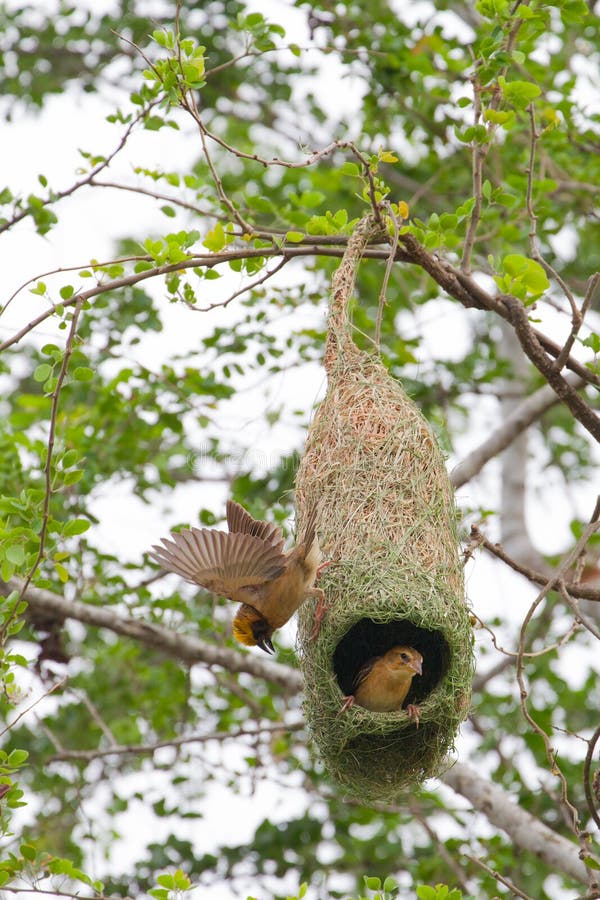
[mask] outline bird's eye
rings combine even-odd
[[[401,658],[404,660],[408,660],[409,658],[408,654],[403,652],[401,655]]]

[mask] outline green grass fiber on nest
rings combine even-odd
[[[306,448],[297,476],[296,497],[300,524],[315,504],[318,508],[318,532],[325,559],[334,560],[320,579],[329,607],[317,638],[311,640],[315,603],[308,600],[299,611],[299,648],[305,683],[305,710],[309,729],[330,776],[361,801],[391,800],[404,790],[444,770],[460,723],[468,713],[473,669],[472,630],[465,603],[453,494],[442,455],[427,423],[416,406],[377,358],[358,350],[351,339],[346,310],[361,249],[370,230],[358,228],[334,279],[325,364],[328,372],[328,390],[310,428]],[[350,692],[353,676],[363,662],[399,643],[415,646],[423,655],[423,675],[414,678],[407,702],[418,703],[421,715],[418,729],[405,712],[374,713],[357,706],[339,715],[344,693]]]

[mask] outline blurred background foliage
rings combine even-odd
[[[32,335],[5,349],[0,360],[3,394],[0,424],[0,565],[3,580],[29,573],[39,553],[48,477],[52,490],[43,557],[33,583],[43,589],[233,648],[228,606],[171,578],[164,586],[148,559],[103,550],[98,502],[120,484],[149,507],[166,510],[169,528],[179,523],[171,491],[216,484],[254,513],[288,526],[295,470],[315,394],[274,400],[269,385],[287,373],[309,371],[322,357],[327,292],[339,248],[367,207],[364,176],[346,141],[371,160],[381,194],[410,208],[410,229],[427,249],[456,264],[463,251],[474,209],[473,159],[482,158],[482,205],[472,263],[487,285],[506,274],[506,255],[531,256],[532,208],[539,251],[580,302],[588,279],[599,267],[597,198],[600,180],[600,115],[592,97],[598,86],[599,19],[592,3],[426,2],[281,2],[280,19],[237,2],[155,3],[127,0],[102,13],[65,3],[0,4],[0,110],[9,124],[44,110],[54,94],[68,103],[93,92],[104,98],[117,134],[138,114],[147,141],[166,128],[198,148],[192,166],[167,158],[160,169],[110,170],[124,204],[131,186],[164,215],[164,229],[122,234],[115,220],[114,263],[33,290],[56,305],[57,338],[46,342]],[[506,895],[489,870],[498,871],[535,900],[575,896],[573,883],[523,854],[502,832],[480,824],[452,793],[428,785],[390,809],[362,807],[339,795],[307,748],[299,695],[249,674],[184,664],[109,631],[28,614],[16,625],[13,598],[5,604],[2,711],[9,720],[28,694],[69,675],[48,701],[11,729],[6,748],[26,748],[30,757],[18,776],[29,810],[15,787],[2,809],[5,855],[0,874],[7,885],[38,884],[48,870],[112,898],[175,890],[156,875],[177,868],[206,889],[227,883],[234,895],[285,895],[307,881],[314,897],[343,897],[362,889],[365,872],[394,876],[408,897],[416,884],[446,883],[475,898]],[[418,267],[398,263],[391,271],[381,323],[381,357],[432,422],[452,462],[486,436],[478,424],[506,393],[527,394],[542,386],[539,374],[515,371],[503,334],[492,314],[460,308]],[[477,691],[463,740],[464,751],[523,807],[561,834],[569,835],[540,737],[525,727],[512,665]],[[564,648],[527,659],[531,712],[556,743],[571,802],[587,820],[582,776],[583,739],[597,725],[598,684],[584,653],[595,641],[578,628]],[[590,440],[563,406],[554,406],[532,427],[530,467],[560,489],[556,501],[577,532],[575,491],[590,482],[596,457]],[[195,820],[209,821],[223,792],[251,797],[264,781],[294,795],[297,811],[282,821],[269,810],[247,840],[235,835],[207,853],[193,841]],[[13,191],[7,171],[0,204],[1,230],[27,227],[48,236],[59,222],[77,229],[77,218],[43,177],[29,195]],[[223,429],[223,416],[237,416],[249,385],[265,399],[257,412],[263,435],[287,433],[287,444],[267,467],[253,465],[246,429]],[[184,107],[160,103],[170,63],[180,53],[191,63],[206,62],[193,90],[204,129],[218,136],[203,153],[201,132]],[[298,234],[314,249],[286,265],[287,278],[272,276],[221,308],[198,313],[229,272],[246,283],[260,281],[279,246],[299,246]],[[372,349],[383,271],[381,260],[364,260],[353,313],[357,343]],[[110,286],[84,308],[54,422],[57,438],[50,467],[46,465],[54,395],[63,362],[74,292],[90,287],[93,276]],[[252,250],[225,266],[204,266],[110,289],[111,282],[197,251]],[[135,353],[150,338],[159,342],[174,305],[189,306],[189,335],[150,365]],[[572,614],[555,596],[531,636],[533,650],[549,646],[569,630]],[[113,852],[127,840],[131,809],[159,822],[161,836],[138,855]],[[556,279],[535,314],[557,331],[569,326],[571,309]],[[506,647],[516,645],[523,610],[506,603],[506,617],[485,619]],[[145,748],[202,732],[214,740],[91,758],[112,742]],[[498,480],[485,504],[461,499],[466,522],[498,511]],[[307,168],[264,163],[300,160],[335,141],[342,144]],[[580,340],[599,353],[596,300]],[[209,500],[192,524],[220,522],[223,508]],[[480,639],[481,670],[487,671],[501,658],[489,642]],[[296,668],[292,634],[282,636],[279,662]],[[226,734],[255,726],[258,733],[224,752]],[[532,124],[537,133],[535,173],[529,178]],[[485,597],[472,596],[475,611],[486,618]],[[190,44],[178,51],[172,37],[177,29]],[[449,322],[447,340],[440,342],[438,320]],[[100,870],[103,890],[85,872]],[[11,780],[19,757],[1,771]],[[22,281],[38,275],[28,260]],[[43,140],[35,164],[43,171]],[[69,759],[70,750],[93,754]]]

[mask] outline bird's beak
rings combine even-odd
[[[257,646],[267,654],[271,654],[275,652],[275,649],[270,638],[266,637],[261,640],[261,641],[257,643]]]
[[[418,675],[422,675],[422,661],[419,659],[413,659],[411,663],[411,666]]]

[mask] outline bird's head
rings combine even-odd
[[[389,650],[384,656],[385,661],[390,668],[396,671],[401,671],[410,672],[412,678],[415,674],[422,675],[422,655],[412,647],[396,646]]]
[[[261,615],[258,611],[248,604],[242,604],[239,609],[233,621],[233,634],[236,640],[246,646],[257,646],[267,653],[274,653],[274,648],[272,642],[273,629],[265,617]]]

